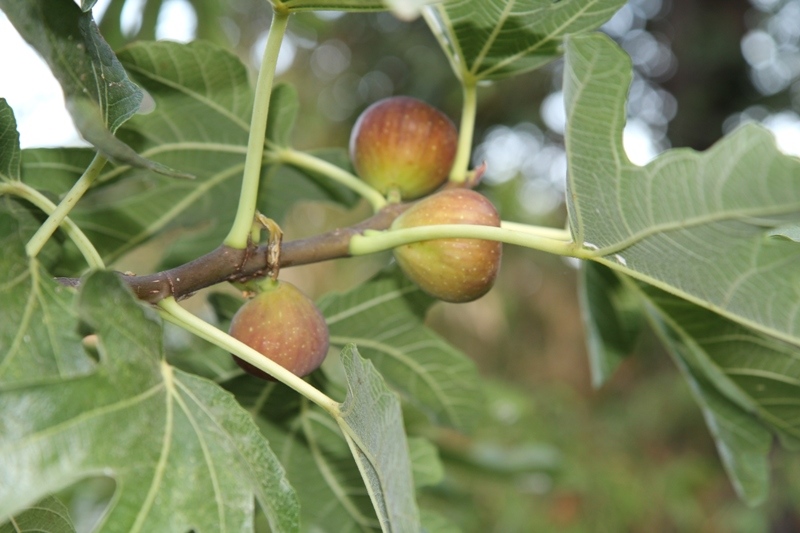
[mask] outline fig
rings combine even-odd
[[[243,304],[232,319],[229,330],[229,334],[300,377],[307,375],[319,367],[327,354],[329,343],[329,331],[324,317],[311,299],[292,284],[284,281],[274,281],[261,292]],[[260,378],[273,380],[272,376],[234,355],[235,362],[247,372]]]
[[[363,111],[352,129],[349,146],[351,160],[359,177],[385,195],[397,190],[402,200],[419,198],[438,188],[447,179],[455,158],[458,136],[455,124],[443,113],[425,102],[409,97],[397,96],[387,98],[374,103]]]
[[[499,270],[502,252],[502,244],[496,241],[468,238],[447,238],[422,241],[401,246],[394,249],[394,257],[406,276],[418,285],[421,289],[440,300],[457,303],[472,301],[486,294],[493,285]],[[421,200],[399,216],[392,224],[391,229],[399,229],[430,225],[451,224],[472,224],[500,227],[500,218],[493,204],[484,196],[472,190],[459,188],[443,190]]]

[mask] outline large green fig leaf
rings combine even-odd
[[[20,34],[45,60],[63,89],[66,106],[82,136],[110,159],[173,176],[189,177],[186,173],[178,172],[143,157],[112,134],[138,110],[144,96],[140,89],[130,81],[125,70],[99,32],[90,12],[85,12],[73,2],[58,0],[33,0],[22,2],[11,0],[0,0],[0,6]]]
[[[424,314],[433,301],[397,271],[384,273],[345,294],[327,296],[317,303],[328,321],[332,345],[342,346],[352,343],[376,366],[391,388],[399,393],[403,400],[416,406],[438,422],[464,429],[471,427],[481,406],[481,398],[477,372],[472,361],[424,326]]]
[[[253,531],[254,496],[276,532],[298,530],[298,503],[281,467],[250,417],[229,394],[207,380],[180,371],[163,362],[161,345],[162,329],[152,313],[135,300],[113,272],[92,273],[83,283],[78,304],[79,317],[96,334],[100,363],[93,374],[61,381],[43,380],[29,385],[0,385],[0,453],[3,457],[0,490],[0,519],[12,515],[46,495],[100,472],[116,480],[116,491],[101,524],[100,531]]]
[[[625,0],[452,0],[434,5],[426,13],[426,19],[449,59],[457,76],[465,83],[474,84],[479,81],[505,78],[541,67],[560,56],[562,41],[565,35],[588,31],[597,28],[612,17],[614,13],[624,5]]]
[[[790,241],[768,237],[770,229],[789,220],[800,220],[800,160],[779,152],[769,131],[752,124],[743,126],[702,154],[688,149],[669,150],[644,167],[634,166],[626,157],[621,139],[625,116],[625,98],[631,79],[631,61],[608,37],[597,35],[571,37],[567,42],[564,88],[568,119],[566,138],[569,168],[568,203],[570,226],[575,242],[583,247],[582,255],[689,300],[737,322],[795,344],[800,343],[800,300],[797,289],[800,285],[800,248]]]
[[[631,79],[631,61],[611,40],[601,34],[568,38],[564,87],[568,122],[566,136],[569,167],[568,207],[571,230],[583,256],[644,282],[648,313],[683,370],[708,421],[729,474],[742,497],[753,504],[764,499],[768,482],[769,427],[791,445],[798,443],[797,397],[800,392],[800,302],[798,298],[800,249],[792,241],[770,237],[775,229],[800,221],[800,161],[779,152],[770,133],[756,124],[743,126],[703,153],[682,149],[668,151],[644,167],[635,166],[626,158],[622,142],[626,95]]]

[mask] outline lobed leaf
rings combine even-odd
[[[567,42],[564,88],[568,120],[566,139],[569,165],[568,210],[573,237],[588,258],[644,282],[641,289],[649,316],[686,376],[705,415],[723,461],[737,491],[747,501],[754,504],[766,498],[771,429],[787,444],[797,446],[800,398],[800,304],[798,298],[800,249],[790,240],[771,238],[800,221],[800,161],[779,152],[770,133],[757,125],[744,125],[702,154],[685,148],[666,152],[644,167],[635,166],[626,158],[622,142],[626,95],[631,79],[631,62],[605,35],[571,36]]]
[[[631,80],[631,61],[608,37],[597,35],[572,37],[568,40],[564,83],[568,120],[566,139],[569,165],[568,208],[573,239],[583,246],[585,256],[714,311],[734,321],[795,344],[800,343],[800,301],[798,297],[800,248],[790,241],[768,237],[769,229],[800,218],[800,160],[780,153],[770,133],[757,125],[743,126],[702,154],[685,148],[667,151],[643,168],[635,166],[626,158],[622,143],[622,131],[625,119],[625,96]]]
[[[438,422],[463,429],[471,427],[475,419],[474,413],[481,408],[481,398],[477,372],[472,361],[424,326],[424,314],[433,301],[397,270],[382,274],[345,294],[326,296],[317,303],[329,323],[332,346],[343,346],[352,343],[373,363],[387,382],[404,400],[416,406]]]
[[[491,80],[514,76],[541,67],[560,56],[562,40],[566,35],[589,31],[598,27],[611,18],[624,4],[624,0],[453,0],[437,4],[429,8],[427,20],[432,30],[436,34],[458,77],[464,82],[473,84],[481,80]]]
[[[80,319],[96,332],[101,362],[94,374],[66,380],[0,387],[0,452],[3,458],[0,492],[0,517],[7,517],[46,495],[99,472],[116,480],[116,490],[99,530],[104,531],[253,531],[253,496],[260,504],[275,531],[298,531],[298,501],[280,465],[248,415],[231,396],[210,382],[168,366],[161,357],[162,330],[151,312],[135,300],[113,272],[96,272],[85,279],[78,303]]]

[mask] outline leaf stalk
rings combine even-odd
[[[90,240],[82,231],[67,215],[60,220],[60,226],[75,245],[86,261],[90,269],[96,270],[105,268],[104,261]],[[29,202],[50,216],[57,210],[58,206],[37,190],[21,182],[0,183],[0,195],[9,194],[19,197]],[[27,252],[30,257],[34,256]]]
[[[37,256],[56,230],[64,221],[69,213],[97,179],[108,160],[98,152],[83,174],[75,183],[60,203],[49,214],[48,218],[39,228],[26,245],[26,254],[32,258]],[[97,260],[100,256],[89,258],[84,254],[90,264],[95,268],[102,268],[102,259],[97,267]],[[96,251],[87,239],[89,245],[96,255]]]
[[[384,231],[368,231],[361,235],[351,237],[349,251],[353,256],[364,255],[387,250],[410,243],[443,238],[471,238],[489,240],[517,245],[559,255],[580,258],[589,258],[589,252],[571,241],[552,237],[550,230],[540,235],[531,230],[536,227],[530,226],[526,232],[511,228],[466,224],[442,224]]]
[[[477,105],[477,87],[475,83],[465,81],[462,83],[463,91],[463,96],[462,111],[459,132],[459,137],[456,155],[449,179],[453,183],[463,183],[467,180],[474,133]]]
[[[338,183],[347,187],[366,199],[372,207],[374,212],[377,212],[387,204],[386,198],[378,191],[356,176],[331,163],[307,153],[289,148],[285,148],[271,153],[277,161],[295,166],[301,169],[323,175]]]
[[[247,151],[240,197],[234,221],[230,231],[223,244],[236,249],[245,249],[248,243],[248,239],[256,211],[270,99],[279,52],[287,28],[289,13],[281,10],[274,10],[256,86],[254,103],[250,126]]]

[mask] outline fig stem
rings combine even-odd
[[[47,220],[42,224],[26,245],[26,252],[29,257],[36,257],[56,230],[62,223],[72,209],[96,180],[108,160],[98,152],[81,177],[80,177],[53,211],[49,213]],[[95,264],[93,268],[102,268],[102,259],[99,267]]]
[[[403,245],[428,240],[444,238],[472,238],[496,241],[525,247],[559,255],[585,259],[592,256],[591,251],[585,249],[570,240],[563,240],[566,235],[559,233],[559,238],[554,238],[555,232],[550,228],[542,228],[546,230],[539,234],[534,230],[535,226],[528,226],[525,232],[512,228],[469,224],[442,224],[375,232],[353,236],[350,241],[349,251],[354,256],[374,253],[391,249]]]
[[[327,161],[304,152],[289,148],[285,148],[270,152],[275,160],[282,163],[289,164],[304,170],[320,174],[352,190],[368,201],[372,207],[374,212],[377,212],[387,204],[387,200],[381,193],[353,174]]]
[[[463,89],[463,98],[461,119],[460,123],[458,144],[456,154],[449,178],[449,181],[455,183],[464,183],[467,179],[473,140],[477,106],[477,91],[475,82],[469,83],[465,81],[462,85]]]
[[[60,226],[75,245],[86,261],[90,269],[103,269],[105,266],[102,258],[90,240],[82,231],[67,215],[60,220]],[[40,192],[26,184],[18,181],[11,181],[0,184],[0,196],[7,194],[19,197],[29,202],[45,213],[50,215],[56,211],[58,206]]]
[[[245,249],[248,244],[248,238],[256,210],[269,107],[271,94],[279,52],[288,23],[288,13],[274,10],[256,86],[253,110],[251,118],[249,136],[240,197],[235,218],[230,231],[224,241],[225,246],[236,249]]]
[[[212,325],[206,322],[185,309],[172,297],[168,297],[158,303],[160,314],[164,319],[231,353],[258,368],[291,388],[319,406],[335,418],[340,417],[340,404],[307,382],[245,344]]]

